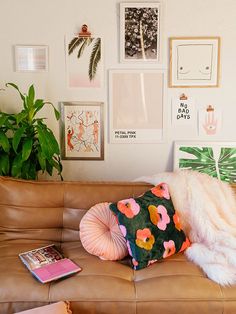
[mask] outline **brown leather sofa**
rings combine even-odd
[[[104,261],[87,253],[82,246],[79,237],[79,223],[85,212],[93,205],[100,202],[109,201],[113,202],[131,196],[137,196],[151,187],[147,184],[138,183],[104,182],[33,182],[0,177],[0,314],[8,314],[48,304],[61,300],[70,300],[73,314],[121,314],[147,313],[164,314],[196,314],[210,313],[215,314],[236,314],[236,286],[230,287],[222,287],[207,278],[197,266],[187,260],[182,253],[144,269],[135,272],[130,266],[128,258],[120,262]],[[18,253],[52,243],[60,246],[65,255],[80,265],[83,271],[68,278],[43,285],[36,280],[19,260]]]

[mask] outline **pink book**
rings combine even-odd
[[[72,261],[70,259],[66,258],[59,252],[54,244],[39,248],[26,252],[19,254],[20,258],[25,265],[30,271],[40,282],[45,283],[65,277],[81,271],[80,267]]]

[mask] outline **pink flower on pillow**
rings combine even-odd
[[[170,199],[170,196],[167,184],[166,183],[162,183],[158,185],[151,189],[151,192],[156,196],[162,198]]]
[[[140,210],[140,207],[138,203],[132,198],[128,199],[122,200],[117,203],[117,207],[120,212],[124,214],[127,218],[132,218],[138,214]]]
[[[148,210],[149,210],[150,218],[151,222],[159,228],[159,229],[164,231],[169,223],[170,223],[170,218],[168,215],[166,208],[162,205],[160,205],[157,207],[153,205],[149,205]]]
[[[164,241],[164,245],[165,251],[163,255],[163,258],[166,258],[174,254],[176,250],[174,241],[172,240],[168,240],[170,241]]]

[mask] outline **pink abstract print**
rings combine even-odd
[[[66,106],[64,115],[65,123],[65,153],[66,157],[75,158],[99,158],[101,155],[101,120],[100,115],[101,115],[99,106],[76,106]]]

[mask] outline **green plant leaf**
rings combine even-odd
[[[72,54],[74,50],[84,42],[84,38],[80,37],[74,37],[70,42],[68,46],[68,53],[70,56],[71,52]]]
[[[28,99],[27,97],[28,101],[28,106],[31,107],[32,107],[34,103],[35,91],[34,87],[35,86],[31,85],[28,92]]]
[[[31,180],[35,180],[37,178],[37,174],[36,167],[35,163],[30,160],[26,160],[28,161],[24,161],[22,165],[21,176],[24,179]]]
[[[21,154],[20,154],[16,155],[16,156],[13,161],[11,170],[11,174],[13,177],[17,177],[17,178],[21,177],[21,175],[22,161]]]
[[[16,115],[16,121],[19,126],[19,123],[23,121],[23,120],[27,118],[28,114],[29,113],[25,110],[22,110],[21,112]]]
[[[44,102],[44,106],[45,104],[49,104],[53,107],[55,116],[57,120],[59,120],[61,115],[60,114],[60,113],[51,102]]]
[[[0,156],[0,171],[1,175],[9,175],[9,169],[10,165],[9,160],[9,155],[6,153],[1,153]]]
[[[10,149],[10,146],[8,138],[4,132],[0,130],[0,146],[2,146],[3,150],[8,153]]]
[[[40,165],[42,171],[45,171],[46,167],[46,161],[45,157],[40,149],[38,149],[38,153],[37,155],[38,161]]]
[[[42,99],[37,99],[34,104],[34,115],[32,116],[35,116],[37,112],[41,110],[43,107],[45,103],[44,102]]]
[[[55,153],[56,154],[59,155],[60,153],[59,145],[58,144],[56,139],[51,130],[41,123],[36,126],[36,130],[37,128],[39,142],[41,146],[42,152],[47,159],[51,159]]]
[[[31,153],[32,149],[33,140],[32,138],[28,138],[24,140],[22,150],[22,160],[25,161],[28,159]]]
[[[3,113],[0,113],[0,127],[2,127],[5,123],[8,118],[8,115]]]
[[[53,173],[53,167],[48,161],[47,159],[46,162],[46,170],[49,174],[51,177]]]
[[[26,108],[26,99],[25,95],[22,94],[19,89],[17,85],[13,83],[6,83],[6,87],[10,86],[9,85],[16,89],[20,95],[21,98],[23,102],[24,108]]]
[[[15,133],[12,141],[12,146],[16,154],[17,154],[17,152],[18,146],[26,129],[26,126],[24,126],[20,127]]]
[[[201,147],[203,148],[195,147],[180,147],[179,150],[188,153],[189,158],[180,158],[179,163],[179,168],[190,169],[198,171],[204,173],[206,173],[211,176],[216,177],[217,177],[216,164],[214,157],[212,148],[210,147]],[[192,156],[191,158],[190,156],[191,154]]]
[[[98,64],[101,58],[101,39],[99,38],[97,38],[94,44],[94,46],[90,57],[89,66],[89,77],[90,81],[94,79],[95,78]]]
[[[236,148],[229,147],[221,148],[221,151],[218,164],[219,168],[220,178],[223,182],[224,181],[231,183],[236,183]]]

